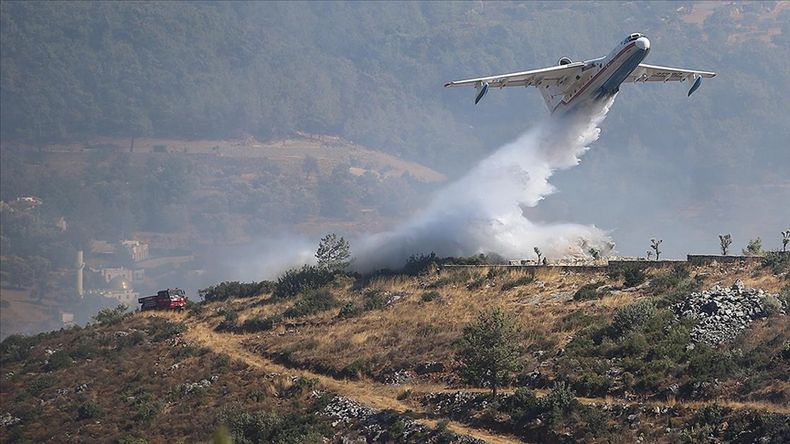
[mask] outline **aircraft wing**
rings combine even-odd
[[[715,77],[716,73],[712,72],[684,69],[644,64],[639,64],[637,68],[623,81],[626,82],[641,82],[660,81],[664,82],[669,81],[684,81],[688,79],[709,78]]]
[[[470,86],[479,88],[486,84],[492,87],[510,87],[519,86],[523,87],[530,86],[536,86],[544,84],[552,84],[561,82],[568,77],[572,76],[581,71],[585,64],[581,62],[572,62],[572,63],[527,71],[504,74],[448,82],[443,86],[448,87],[463,87]]]

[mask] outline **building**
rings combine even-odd
[[[133,261],[138,262],[149,258],[149,244],[135,240],[125,240],[120,243],[126,248],[126,249],[130,257]]]

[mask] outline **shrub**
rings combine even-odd
[[[643,270],[636,266],[631,266],[623,269],[622,274],[624,281],[624,286],[627,288],[635,287],[641,284],[646,280],[646,276]]]
[[[679,286],[684,281],[689,278],[689,272],[688,267],[684,264],[676,264],[670,272],[661,274],[651,279],[649,287],[652,294],[661,294]]]
[[[501,291],[507,291],[517,287],[527,285],[533,282],[533,278],[530,274],[505,283],[502,286]]]
[[[381,290],[373,290],[365,294],[366,299],[364,308],[367,310],[383,309],[387,307],[388,303],[388,298],[385,292]]]
[[[522,424],[537,416],[539,403],[534,391],[524,387],[518,387],[512,395],[505,397],[500,407],[503,411],[511,416],[511,421],[517,424]]]
[[[761,302],[763,314],[766,316],[771,316],[781,312],[782,308],[782,304],[778,298],[772,295],[766,295],[762,297]]]
[[[315,414],[310,413],[281,416],[274,412],[267,412],[263,411],[252,413],[242,410],[238,404],[228,407],[223,407],[217,417],[217,423],[228,426],[233,442],[244,443],[285,443],[322,442],[322,437],[321,429]]]
[[[102,415],[102,410],[99,405],[92,401],[85,401],[78,406],[77,411],[77,419],[80,420],[96,418]]]
[[[221,301],[231,298],[245,298],[252,297],[271,292],[275,285],[270,281],[253,282],[247,283],[235,281],[226,281],[198,291],[198,293],[206,302]]]
[[[68,367],[72,364],[72,359],[69,354],[62,350],[59,350],[49,356],[47,362],[44,366],[45,371],[49,372],[57,370]]]
[[[217,331],[232,331],[236,329],[239,315],[235,310],[225,307],[218,311],[225,316],[224,318],[216,328]]]
[[[306,265],[298,269],[294,268],[287,270],[283,275],[279,277],[274,285],[273,296],[277,298],[286,298],[293,297],[305,291],[322,287],[332,282],[334,278],[334,273],[328,270],[320,268],[316,266]]]
[[[339,312],[338,317],[343,318],[348,318],[353,317],[359,315],[362,311],[359,306],[352,301],[349,301],[342,306]]]
[[[19,335],[10,335],[1,342],[0,343],[0,363],[18,362],[27,359],[33,346],[40,342],[41,335],[30,337]]]
[[[771,251],[766,253],[762,261],[762,266],[771,269],[772,273],[776,275],[790,271],[790,254],[776,251]]]
[[[151,332],[153,341],[156,342],[162,341],[185,332],[187,328],[186,324],[182,322],[174,322],[167,320],[156,324],[155,324]]]
[[[331,309],[337,306],[337,301],[328,290],[313,290],[305,293],[302,298],[284,312],[283,316],[287,318],[295,318],[307,316]]]
[[[127,314],[128,306],[124,304],[120,304],[114,308],[105,308],[100,310],[93,318],[96,322],[104,325],[108,325],[117,323],[124,319],[129,313]]]
[[[469,290],[476,290],[482,288],[485,283],[486,283],[488,279],[486,276],[482,276],[473,280],[472,282],[468,283],[466,288]]]
[[[146,423],[151,421],[153,419],[158,415],[162,408],[162,404],[158,401],[152,399],[148,399],[138,403],[136,413],[134,417],[135,420]]]
[[[612,322],[612,327],[620,334],[633,330],[639,329],[642,327],[656,315],[657,310],[654,304],[650,301],[640,301],[618,309],[614,314]]]
[[[421,296],[421,301],[424,302],[428,302],[439,299],[440,297],[440,293],[436,291],[427,291],[429,292],[424,292]]]
[[[283,319],[282,315],[276,314],[265,317],[258,316],[245,320],[241,327],[242,331],[249,332],[266,331],[275,328]]]
[[[467,270],[461,270],[459,271],[449,271],[443,276],[438,279],[427,286],[426,288],[432,289],[437,288],[441,288],[450,285],[458,285],[464,283],[470,279],[472,274]]]
[[[573,299],[577,301],[586,301],[588,300],[599,299],[601,296],[597,290],[599,284],[594,282],[589,284],[584,285],[577,290],[574,294]]]
[[[37,378],[29,382],[26,387],[27,392],[34,396],[38,396],[40,394],[46,389],[53,386],[57,383],[57,379],[50,375],[46,375]]]
[[[347,376],[357,378],[366,372],[368,365],[367,359],[362,358],[358,358],[349,364],[343,369],[343,373]]]

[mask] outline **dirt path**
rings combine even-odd
[[[430,414],[430,412],[420,410],[418,406],[397,400],[398,393],[404,389],[396,387],[365,381],[338,380],[321,374],[282,366],[245,349],[242,343],[247,335],[222,334],[215,332],[206,326],[190,322],[189,328],[185,334],[187,338],[216,352],[226,354],[247,364],[270,373],[279,373],[318,379],[321,385],[330,391],[358,402],[374,409],[383,410],[389,409],[402,414],[411,411],[419,413]],[[451,420],[448,425],[449,429],[458,434],[471,436],[493,444],[517,443],[521,441],[514,437],[490,433],[486,431],[469,427]],[[430,427],[435,427],[438,421],[427,419],[416,420]]]
[[[409,411],[428,416],[433,412],[427,411],[414,401],[398,400],[398,394],[408,387],[416,394],[435,392],[489,392],[485,389],[452,389],[436,385],[392,386],[364,380],[343,380],[305,370],[288,367],[274,362],[245,348],[242,342],[255,335],[225,334],[216,332],[212,329],[197,322],[189,322],[184,314],[170,313],[160,313],[159,316],[188,322],[190,327],[185,334],[187,338],[218,353],[223,353],[267,372],[307,377],[317,379],[323,387],[332,392],[378,410],[391,410],[402,414]],[[578,397],[579,401],[585,404],[604,404],[628,406],[667,407],[683,407],[695,410],[714,403],[737,410],[753,410],[784,414],[790,414],[790,408],[770,403],[742,402],[723,400],[700,402],[662,401],[632,401],[609,397],[597,398]],[[474,437],[493,444],[521,442],[517,437],[505,435],[495,434],[488,431],[470,427],[455,421],[450,421],[448,425],[453,432]],[[435,427],[438,421],[422,418],[416,420],[430,427]],[[544,390],[537,390],[538,394],[545,394]],[[502,393],[513,392],[505,389]]]

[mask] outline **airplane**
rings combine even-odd
[[[476,88],[475,104],[479,103],[491,87],[526,87],[533,86],[539,89],[551,113],[565,113],[581,103],[607,98],[618,92],[622,83],[685,81],[693,82],[687,96],[694,93],[700,86],[703,78],[712,78],[717,74],[712,72],[644,64],[642,62],[650,51],[650,41],[643,33],[632,33],[616,46],[609,55],[582,62],[575,62],[567,57],[560,58],[556,66],[520,72],[447,82],[444,87],[461,87],[472,86]]]

